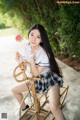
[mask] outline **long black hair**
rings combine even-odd
[[[38,24],[36,24],[32,26],[28,32],[28,37],[30,33],[30,32],[35,29],[39,30],[41,37],[42,42],[39,44],[42,46],[46,53],[49,59],[50,67],[51,72],[57,73],[60,77],[61,76],[61,72],[60,71],[57,63],[55,59],[54,54],[51,48],[48,37],[47,33],[45,29],[42,25]]]

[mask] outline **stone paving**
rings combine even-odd
[[[15,112],[19,109],[19,105],[15,98],[14,97],[11,91],[12,87],[16,84],[17,84],[15,80],[13,78],[13,71],[15,67],[17,64],[15,60],[15,54],[18,49],[20,51],[25,44],[26,41],[24,39],[24,42],[16,43],[15,38],[16,34],[18,34],[18,31],[11,34],[9,34],[3,37],[3,36],[4,35],[0,36],[0,97],[0,120],[18,120],[16,116],[15,117]],[[59,65],[62,69],[64,79],[64,83],[69,85],[69,91],[66,99],[64,109],[63,107],[63,112],[66,118],[66,120],[80,120],[80,72],[75,71],[75,70],[58,60],[57,61]],[[4,113],[7,113],[7,118],[3,118],[1,117],[5,114],[6,117],[6,114]]]

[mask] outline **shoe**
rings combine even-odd
[[[20,114],[22,114],[26,111],[25,110],[29,108],[29,104],[28,106],[27,104],[25,108],[21,110],[21,113],[19,113],[19,110],[16,111],[15,116],[15,120],[18,120],[20,116]]]
[[[27,106],[23,109],[21,110],[23,111],[29,108],[29,105],[25,105]]]

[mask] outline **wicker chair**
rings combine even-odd
[[[31,80],[30,81],[32,85],[31,89],[29,89],[29,90],[25,96],[24,97],[22,101],[23,104],[23,102],[28,96],[32,96],[34,100],[33,101],[33,102],[29,108],[22,114],[21,111],[21,105],[19,111],[19,116],[20,114],[19,120],[48,120],[49,117],[50,120],[54,120],[55,118],[52,114],[50,110],[46,108],[48,107],[46,107],[48,104],[48,97],[47,93],[43,94],[39,94],[35,92],[37,91],[35,89],[34,82],[35,78],[36,80],[40,80],[40,78],[31,77],[27,77],[25,73],[25,69],[24,67],[26,64],[26,68],[29,64],[30,66],[29,62],[24,62],[26,63],[22,63],[17,66],[14,70],[13,75],[16,81],[18,82],[22,82],[27,80]],[[69,85],[65,86],[64,85],[61,89],[60,87],[60,104],[61,110],[64,104],[64,102],[66,98],[68,91]]]

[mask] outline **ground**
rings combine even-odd
[[[75,58],[71,59],[67,57],[63,57],[65,56],[61,57],[63,56],[57,56],[57,58],[71,67],[77,71],[80,72],[80,59]]]

